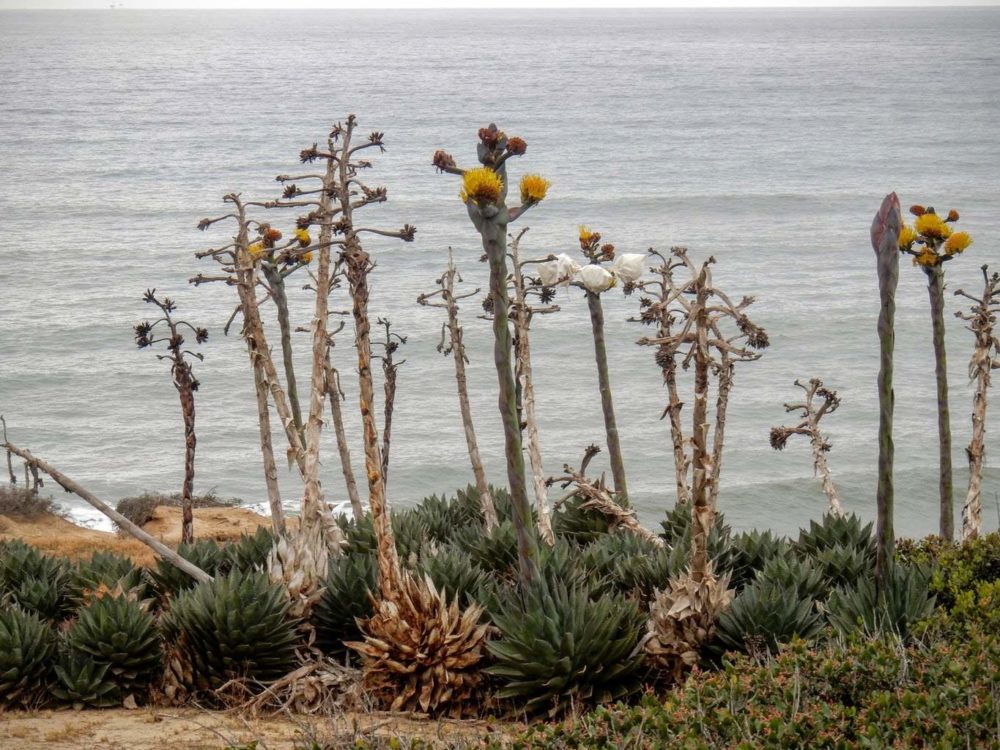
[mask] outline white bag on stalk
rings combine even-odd
[[[588,291],[598,294],[612,287],[615,283],[615,276],[601,266],[594,264],[589,264],[578,271],[578,279]]]

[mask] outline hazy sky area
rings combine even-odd
[[[19,9],[98,9],[111,7],[141,9],[239,9],[296,8],[312,9],[325,8],[393,8],[397,9],[438,8],[599,8],[614,7],[605,0],[481,0],[473,4],[466,0],[115,0],[111,3],[107,0],[0,0],[0,10]],[[823,7],[924,7],[947,6],[999,6],[1000,0],[712,0],[626,0],[621,6],[631,8],[728,8],[795,7],[800,8]]]

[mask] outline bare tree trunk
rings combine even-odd
[[[616,491],[620,498],[627,499],[628,493],[624,466],[619,439],[609,375],[604,335],[604,319],[600,296],[587,290],[586,294],[591,318],[600,391],[610,463]]]
[[[939,534],[943,538],[951,541],[954,537],[954,513],[950,418],[948,395],[944,318],[944,274],[942,265],[935,265],[924,269],[927,275],[932,319],[932,332],[937,392],[939,447],[939,478],[940,512]]]
[[[326,382],[330,401],[331,415],[347,492],[355,520],[359,521],[365,516],[365,511],[359,496],[356,479],[353,470],[350,453],[344,426],[339,383],[339,372],[330,364],[328,352]]]
[[[893,475],[894,447],[892,434],[894,401],[893,376],[895,293],[898,282],[898,268],[899,260],[898,239],[902,221],[898,199],[892,192],[884,200],[872,224],[871,238],[876,257],[880,296],[880,311],[877,326],[880,345],[880,368],[878,376],[879,408],[879,452],[878,456],[876,578],[880,586],[884,585],[894,554],[894,533],[893,529],[894,497]]]
[[[193,496],[194,464],[196,444],[195,425],[195,406],[191,383],[187,382],[178,383],[178,387],[185,428],[185,462],[184,479],[182,489],[182,526],[181,543],[192,544],[194,540],[193,523]]]
[[[3,446],[7,451],[24,459],[29,466],[36,467],[49,476],[66,491],[77,495],[108,517],[124,531],[148,546],[158,555],[189,575],[197,581],[204,582],[212,580],[211,576],[181,556],[97,497],[43,460],[35,457],[27,450],[19,448],[6,441]]]
[[[286,378],[286,387],[292,416],[295,426],[299,433],[301,441],[305,444],[305,432],[302,419],[295,374],[291,338],[291,328],[286,290],[281,270],[264,265],[263,270],[271,292],[271,296],[276,306],[281,341],[283,365]]]
[[[700,583],[707,577],[709,569],[707,542],[714,520],[715,510],[712,504],[711,479],[713,470],[707,444],[708,425],[707,406],[709,379],[709,362],[707,312],[709,282],[707,278],[707,269],[703,268],[700,272],[696,283],[697,297],[691,313],[696,333],[694,399],[692,419],[692,551],[691,574],[695,582]]]

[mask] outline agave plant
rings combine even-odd
[[[457,529],[483,525],[482,510],[476,504],[478,495],[475,487],[469,487],[470,492],[464,493],[460,490],[456,499],[450,499],[435,495],[424,498],[413,510],[413,514],[420,519],[429,539],[440,544],[449,543]]]
[[[73,573],[71,586],[72,596],[79,605],[86,605],[99,592],[119,591],[132,593],[139,600],[147,599],[152,593],[151,583],[145,571],[136,565],[128,557],[108,552],[94,552],[89,561],[79,564]]]
[[[483,527],[468,527],[455,532],[452,544],[469,556],[470,561],[486,572],[504,577],[512,575],[516,568],[518,559],[516,530],[510,521],[502,520],[498,527],[489,532]]]
[[[731,535],[731,528],[725,523],[724,514],[716,513],[714,522],[708,535],[707,544],[708,557],[713,563],[713,568],[716,575],[721,575],[729,571],[732,564]],[[691,532],[692,524],[692,513],[690,505],[677,505],[667,513],[661,524],[663,531],[661,536],[669,547],[691,550],[692,542]]]
[[[707,574],[701,581],[696,580],[689,569],[679,576],[670,579],[663,591],[657,593],[651,601],[647,626],[648,635],[644,643],[646,653],[667,679],[678,683],[687,672],[699,662],[701,648],[714,637],[717,620],[730,604],[733,592],[729,590],[727,575],[717,579],[709,562]]]
[[[817,569],[809,560],[803,560],[793,557],[776,557],[767,561],[757,575],[757,580],[774,586],[787,592],[788,596],[800,600],[811,599],[819,602],[826,598],[829,588],[821,570]]]
[[[8,601],[26,611],[35,613],[44,619],[54,623],[62,621],[72,610],[72,601],[69,595],[69,576],[61,572],[52,578],[39,579],[34,577],[26,578],[13,585],[7,592]]]
[[[423,515],[413,510],[405,510],[391,514],[391,525],[398,555],[403,561],[413,561],[419,558],[430,537],[430,532]],[[349,554],[370,554],[377,551],[377,541],[371,516],[367,515],[359,521],[353,519],[341,522],[347,542],[345,551]]]
[[[215,690],[233,678],[249,677],[256,683],[266,683],[281,677],[297,664],[295,650],[299,642],[297,621],[289,616],[290,603],[283,587],[271,583],[266,573],[244,573],[233,571],[180,593],[172,602],[161,623],[164,639],[170,645],[163,691],[170,700],[179,700],[191,692]]]
[[[454,548],[446,548],[437,554],[424,560],[417,568],[417,572],[430,578],[439,593],[449,601],[457,599],[464,605],[480,602],[480,595],[489,582],[491,577],[474,563],[470,563],[468,556]]]
[[[121,697],[115,682],[109,678],[109,664],[92,661],[85,656],[64,650],[60,655],[60,659],[53,669],[59,681],[50,688],[54,696],[60,700],[72,705],[74,709],[91,708],[110,708],[121,704]]]
[[[580,507],[585,503],[586,499],[578,496],[570,499],[552,514],[552,526],[556,535],[580,545],[592,543],[608,535],[610,527],[607,517],[594,509]]]
[[[811,597],[799,598],[779,584],[765,580],[760,580],[746,587],[733,601],[729,609],[721,614],[717,626],[716,637],[708,650],[718,653],[727,650],[739,651],[758,656],[776,652],[780,644],[789,642],[796,637],[808,639],[816,635],[823,626],[823,618]]]
[[[786,554],[789,550],[789,542],[783,537],[777,537],[769,530],[762,532],[755,530],[734,535],[731,539],[731,560],[730,571],[732,588],[738,592],[755,578],[756,574],[771,559]]]
[[[0,601],[4,598],[28,611],[37,613],[41,618],[53,621],[61,620],[71,607],[70,595],[70,563],[62,558],[45,556],[35,548],[19,540],[0,543]]]
[[[153,679],[162,669],[162,651],[158,633],[153,618],[140,604],[126,596],[107,596],[97,599],[81,610],[78,617],[66,634],[63,648],[71,655],[93,663],[107,666],[105,678],[116,690],[116,695],[123,697],[130,695],[140,697],[144,695]]]
[[[55,634],[51,627],[40,619],[36,614],[28,613],[16,608],[0,609],[0,707],[19,707],[30,706],[42,698],[50,680],[52,659],[56,645]]]
[[[238,539],[226,544],[223,551],[227,559],[226,567],[246,572],[265,570],[267,563],[268,557],[276,541],[275,535],[271,529],[261,525],[253,535],[244,534]]]
[[[382,705],[392,710],[420,710],[426,713],[456,716],[474,712],[476,708],[476,692],[482,679],[480,664],[484,657],[487,626],[480,623],[482,608],[474,604],[462,610],[455,598],[449,602],[435,587],[429,577],[418,578],[404,572],[401,578],[401,589],[395,599],[381,599],[372,617],[360,624],[364,640],[346,643],[363,656],[363,681],[366,688]]]
[[[226,572],[228,561],[223,550],[214,540],[202,539],[190,545],[181,543],[177,549],[179,555],[210,575]],[[164,559],[157,559],[156,568],[150,572],[162,600],[169,599],[194,586],[196,581],[189,575]]]
[[[344,641],[356,639],[361,634],[356,621],[371,617],[374,611],[372,597],[377,590],[377,566],[373,554],[347,554],[330,560],[321,598],[313,610],[312,618],[316,631],[317,645],[326,652],[339,653],[344,651]]]
[[[866,550],[851,546],[836,545],[822,550],[812,556],[813,563],[822,573],[830,588],[851,585],[860,580],[872,576],[872,558]]]
[[[502,637],[486,644],[497,662],[486,671],[505,680],[499,696],[516,700],[517,706],[532,714],[543,713],[554,716],[574,706],[614,701],[628,696],[638,689],[642,655],[638,646],[644,620],[636,604],[615,595],[594,596],[586,584],[569,587],[558,581],[551,583],[540,577],[520,594],[513,591],[501,601],[493,620]]]
[[[683,570],[684,555],[674,554],[669,550],[659,547],[636,535],[627,533],[603,535],[584,549],[581,563],[591,572],[591,576],[607,580],[616,591],[645,605],[654,595],[656,590],[665,588],[670,578]]]
[[[913,625],[929,616],[934,609],[935,597],[928,591],[929,573],[917,566],[895,565],[890,570],[884,586],[879,586],[873,578],[861,578],[852,587],[835,590],[828,600],[829,620],[841,633],[862,632],[869,635],[891,633],[907,639]]]
[[[875,552],[875,540],[872,534],[872,523],[862,524],[861,520],[854,514],[840,516],[832,514],[825,514],[821,523],[810,521],[810,528],[801,530],[795,548],[800,555],[814,557],[823,550],[839,546],[855,548],[867,556],[870,560],[874,560]]]

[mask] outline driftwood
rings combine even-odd
[[[783,404],[787,413],[800,412],[801,420],[796,426],[777,426],[772,428],[770,434],[770,445],[776,450],[782,450],[792,435],[803,435],[809,438],[814,458],[814,470],[821,479],[823,490],[827,497],[831,513],[837,516],[843,516],[843,509],[833,482],[826,456],[832,446],[820,431],[819,422],[827,414],[834,412],[840,406],[840,400],[836,392],[826,388],[821,379],[813,378],[806,385],[797,379],[794,384],[805,391],[805,402]],[[817,397],[823,401],[819,404],[815,403]]]
[[[19,448],[8,441],[3,443],[3,448],[9,452],[22,458],[28,465],[45,473],[65,490],[78,496],[108,517],[124,531],[149,547],[158,555],[201,583],[212,580],[210,575],[182,557],[175,551],[171,549],[93,494],[43,460],[32,455],[28,450]]]
[[[562,488],[573,487],[570,491],[556,503],[555,507],[574,497],[582,498],[581,509],[595,510],[607,519],[612,531],[619,529],[636,536],[659,547],[665,547],[665,541],[659,536],[648,530],[638,522],[634,509],[624,506],[614,498],[618,492],[613,492],[607,488],[604,474],[595,480],[586,477],[586,470],[591,460],[601,449],[592,443],[586,450],[579,469],[564,464],[564,475],[547,479],[548,484],[561,484]]]
[[[973,302],[970,313],[956,312],[955,316],[969,323],[967,327],[975,336],[974,350],[969,365],[969,376],[975,385],[972,416],[972,437],[966,451],[970,473],[968,489],[962,512],[962,541],[977,538],[981,530],[982,502],[982,480],[985,449],[987,402],[987,391],[991,384],[992,369],[1000,368],[1000,341],[994,334],[997,313],[1000,309],[1000,273],[988,274],[988,266],[983,265],[984,289],[981,297],[976,297],[958,289],[955,294],[966,298]]]
[[[448,264],[444,273],[437,281],[439,289],[419,296],[416,301],[421,305],[442,308],[447,311],[448,321],[442,327],[442,336],[437,348],[444,355],[452,355],[454,359],[460,410],[467,447],[487,530],[497,528],[498,519],[478,447],[471,410],[465,365],[468,361],[463,340],[463,331],[458,321],[459,301],[479,294],[480,288],[461,294],[455,294],[455,283],[462,280],[454,263],[450,247]],[[435,301],[439,296],[441,301]]]
[[[894,461],[893,424],[894,394],[893,390],[895,293],[898,283],[899,249],[899,236],[902,222],[899,201],[895,193],[890,193],[884,199],[871,225],[871,243],[875,253],[880,296],[880,310],[877,326],[880,345],[880,367],[877,383],[879,398],[879,448],[878,461],[876,549],[876,580],[883,586],[893,561],[894,551],[894,534],[893,523],[894,501],[893,465]]]

